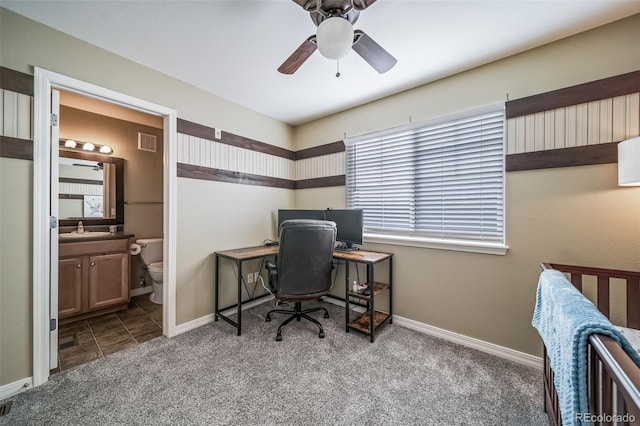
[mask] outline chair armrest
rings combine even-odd
[[[265,269],[269,270],[268,271],[268,279],[269,287],[271,291],[275,291],[276,287],[278,273],[276,265],[271,261],[267,260],[265,264]]]
[[[265,270],[266,268],[269,272],[269,275],[276,274],[277,276],[277,271],[276,266],[272,261],[268,260],[267,260],[265,264]]]

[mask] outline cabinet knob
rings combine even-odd
[[[90,266],[91,264],[91,266],[95,266],[95,262],[91,262]]]
[[[81,268],[81,264],[77,264],[76,266],[77,268]]]

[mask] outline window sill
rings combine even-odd
[[[433,238],[383,235],[379,234],[364,234],[364,241],[367,243],[376,243],[435,249],[458,251],[486,254],[499,255],[505,255],[509,248],[506,244],[483,242],[478,242],[459,240],[450,240]]]

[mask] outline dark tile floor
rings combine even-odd
[[[149,301],[149,294],[133,297],[128,309],[113,313],[61,325],[59,331],[59,348],[58,352],[59,366],[52,373],[66,370],[71,368],[122,350],[162,335],[162,306]]]

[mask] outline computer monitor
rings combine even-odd
[[[278,209],[278,215],[277,232],[279,235],[280,226],[285,220],[296,219],[307,219],[324,220],[324,210],[315,210],[293,209]]]
[[[325,212],[325,220],[335,222],[337,227],[337,235],[336,240],[342,243],[336,249],[345,250],[353,250],[357,248],[355,245],[359,245],[363,244],[363,209],[336,209],[338,210],[327,209]]]

